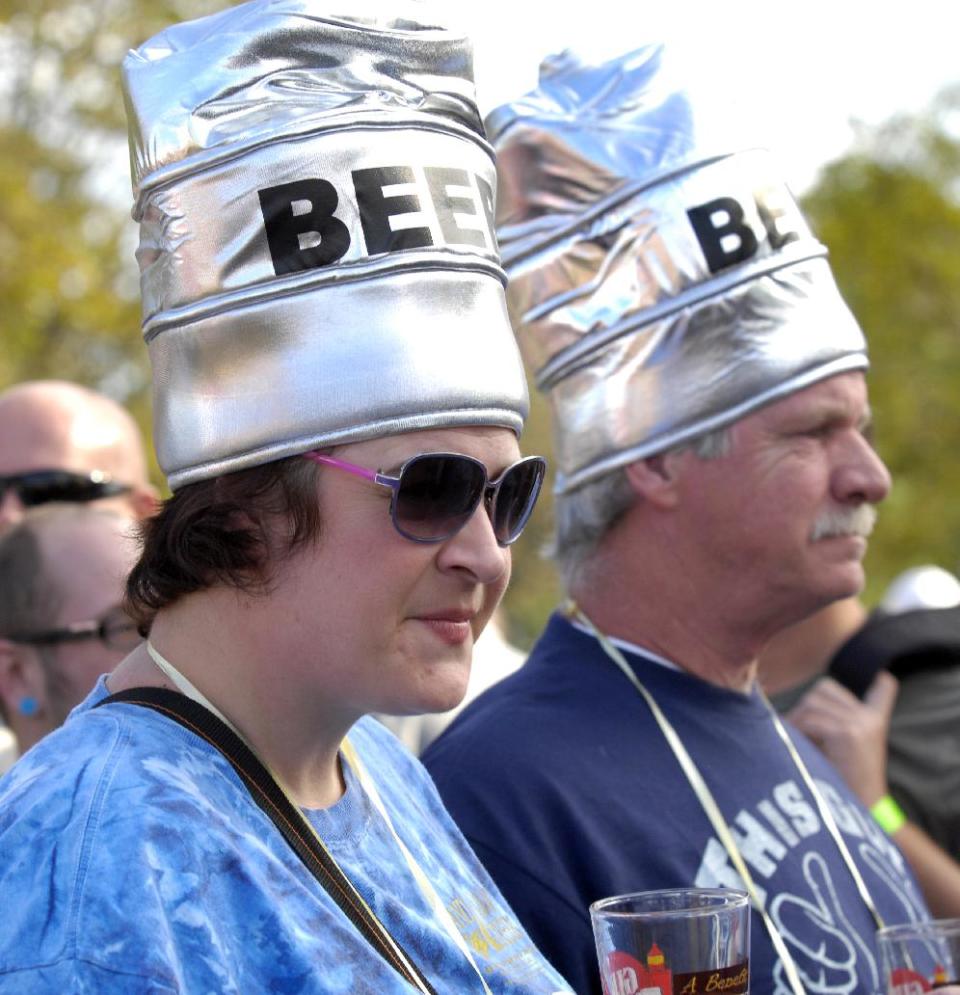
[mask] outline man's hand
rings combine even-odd
[[[819,681],[788,714],[787,718],[813,741],[834,765],[859,799],[869,808],[888,793],[886,774],[888,728],[898,689],[897,680],[886,671],[880,671],[862,702],[851,692],[832,678],[826,677]]]

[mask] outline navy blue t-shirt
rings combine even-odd
[[[642,697],[591,636],[555,615],[523,668],[477,699],[423,757],[446,805],[542,952],[582,995],[601,991],[588,907],[596,899],[628,892],[680,886],[744,887]],[[801,973],[807,990],[822,995],[873,994],[881,989],[874,937],[875,925],[759,695],[726,690],[629,652],[630,664],[672,722],[711,789]],[[842,782],[838,773],[802,735],[792,729],[793,740],[828,803],[883,918],[891,924],[929,918],[918,889],[900,853]],[[788,992],[787,980],[759,915],[752,914],[751,992]]]

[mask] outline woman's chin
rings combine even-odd
[[[466,694],[469,677],[469,663],[465,666],[447,666],[418,688],[416,693],[405,697],[402,702],[398,701],[388,714],[407,715],[442,713],[457,707],[463,700]]]

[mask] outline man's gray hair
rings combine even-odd
[[[629,481],[624,467],[618,467],[600,478],[555,499],[555,534],[546,554],[555,561],[566,590],[571,591],[603,538],[634,503],[637,497]],[[731,441],[730,427],[726,427],[704,434],[667,452],[677,453],[689,449],[700,460],[716,459],[729,452]]]

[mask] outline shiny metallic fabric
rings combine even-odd
[[[765,151],[724,149],[724,132],[679,79],[661,46],[648,46],[599,67],[583,65],[568,53],[543,65],[538,90],[490,115],[487,125],[498,154],[500,184],[496,226],[509,279],[508,304],[524,357],[553,407],[558,493],[568,492],[619,466],[670,448],[732,422],[760,406],[834,374],[867,367],[865,338],[836,289],[823,247],[812,234]]]
[[[207,18],[174,26],[129,54],[124,65],[141,276],[144,328],[154,375],[154,435],[159,460],[172,488],[322,446],[426,428],[469,425],[505,426],[519,433],[528,407],[525,380],[506,310],[492,218],[496,177],[492,150],[485,139],[474,99],[469,41],[403,14],[412,5],[351,0],[342,16],[316,0],[256,0]]]

